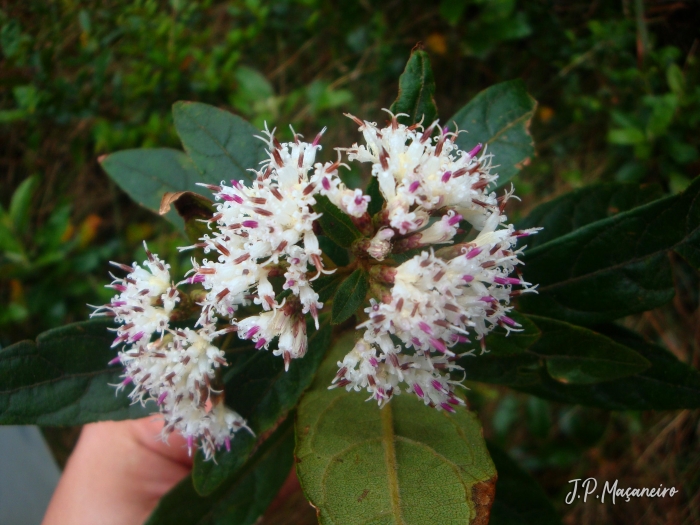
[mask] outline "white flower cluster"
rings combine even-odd
[[[273,339],[279,338],[274,354],[283,356],[287,369],[291,359],[303,357],[306,351],[306,326],[304,314],[310,313],[318,326],[318,310],[323,306],[310,283],[324,271],[318,239],[313,230],[313,223],[319,216],[310,207],[315,204],[314,196],[326,186],[341,189],[337,171],[339,163],[314,164],[321,134],[311,143],[301,142],[296,134],[293,142],[280,144],[271,132],[265,130],[271,158],[256,173],[256,179],[250,187],[233,180],[232,185],[210,186],[218,202],[213,220],[217,227],[211,235],[205,235],[198,246],[203,248],[205,253],[215,253],[214,260],[193,261],[194,268],[187,282],[201,283],[208,292],[203,302],[200,323],[207,323],[215,314],[230,319],[237,326],[240,337],[255,341],[257,348],[268,348]],[[265,311],[236,323],[233,317],[238,306],[250,304],[251,290],[258,291],[251,299]],[[284,275],[283,289],[291,293],[281,305],[269,277]],[[308,274],[310,265],[315,268],[315,274]]]
[[[121,362],[125,368],[125,378],[121,386],[133,383],[135,387],[130,394],[135,403],[155,399],[165,417],[164,438],[177,429],[187,440],[191,451],[195,440],[199,439],[206,456],[210,457],[216,448],[230,445],[230,439],[235,431],[245,426],[245,421],[217,399],[219,393],[210,386],[217,367],[226,364],[223,352],[210,343],[217,334],[213,324],[207,324],[197,331],[189,329],[177,330],[170,327],[169,318],[181,294],[170,279],[169,266],[146,249],[148,260],[143,263],[147,270],[135,263],[132,267],[116,264],[129,274],[122,279],[116,279],[110,286],[120,292],[109,304],[97,309],[92,316],[108,315],[123,324],[116,329],[117,337],[112,346],[125,343],[114,363]]]
[[[462,370],[451,348],[467,341],[471,332],[480,340],[497,325],[516,330],[518,325],[508,315],[510,297],[535,289],[517,277],[509,277],[519,263],[516,240],[535,231],[515,231],[502,212],[511,192],[499,197],[487,187],[498,178],[491,173],[491,157],[478,145],[467,154],[456,146],[457,133],[441,132],[433,139],[436,123],[424,130],[420,125],[403,126],[393,114],[386,128],[354,118],[367,144],[341,150],[337,162],[315,162],[323,130],[310,144],[295,134],[292,142],[281,144],[266,128],[264,133],[269,155],[249,186],[236,181],[206,186],[215,194],[215,212],[208,222],[210,231],[193,247],[202,249],[206,258],[192,261],[192,269],[178,285],[172,284],[168,266],[149,251],[144,267],[117,265],[129,274],[109,285],[119,292],[110,303],[97,309],[92,315],[110,315],[120,324],[114,345],[125,344],[116,360],[125,366],[124,385],[134,383],[133,402],[156,401],[165,418],[164,437],[176,429],[187,438],[191,450],[197,440],[208,458],[222,446],[229,448],[234,432],[247,426],[243,418],[225,405],[219,369],[227,364],[224,351],[217,346],[216,338],[236,331],[239,338],[252,341],[257,349],[272,349],[288,369],[292,359],[304,357],[307,349],[306,313],[317,323],[322,304],[312,282],[327,271],[314,227],[320,215],[314,211],[317,195],[323,195],[361,226],[367,236],[352,247],[356,264],[372,274],[374,297],[359,328],[365,333],[341,363],[331,388],[366,389],[381,406],[403,391],[413,393],[429,405],[448,412],[465,403],[454,394],[455,382],[448,373]],[[367,212],[370,197],[346,187],[337,174],[343,150],[350,161],[370,162],[386,206],[372,219]],[[471,241],[435,250],[436,245],[451,244],[466,220],[479,233]],[[195,329],[174,327],[172,320],[187,318],[198,313]],[[415,254],[397,267],[396,256],[410,250]],[[187,295],[177,287],[189,285],[204,288]],[[240,317],[241,307],[254,308],[257,314]]]
[[[392,115],[392,124],[379,130],[374,124],[353,119],[359,124],[367,146],[354,145],[349,151],[349,158],[372,163],[372,170],[386,203],[384,224],[370,244],[369,255],[381,261],[392,250],[398,252],[438,244],[451,243],[461,221],[465,220],[480,233],[470,242],[434,252],[432,248],[422,251],[396,268],[383,274],[392,285],[390,292],[365,310],[369,319],[358,327],[365,329],[363,337],[341,363],[333,385],[357,390],[366,389],[381,406],[401,391],[401,382],[406,392],[413,392],[428,405],[449,411],[465,402],[453,394],[456,381],[450,381],[448,371],[463,370],[454,363],[458,357],[449,349],[458,343],[469,342],[470,330],[480,340],[496,326],[501,325],[510,331],[518,326],[507,314],[510,297],[535,289],[519,278],[509,276],[520,262],[515,247],[518,237],[531,235],[535,230],[515,231],[512,224],[503,228],[505,203],[512,193],[499,198],[486,187],[498,177],[491,174],[491,157],[484,152],[477,158],[481,145],[466,153],[455,146],[456,133],[444,131],[434,140],[430,139],[435,124],[424,131],[418,126],[405,127]],[[393,338],[398,338],[403,345],[396,345]]]
[[[244,419],[224,405],[221,391],[213,387],[217,368],[226,365],[225,353],[213,343],[219,335],[237,331],[240,338],[253,340],[257,349],[267,349],[275,338],[278,346],[273,353],[282,356],[287,370],[292,359],[303,357],[307,348],[305,313],[310,313],[318,325],[318,311],[323,306],[311,283],[324,271],[318,239],[313,230],[315,195],[321,192],[348,202],[347,209],[364,213],[368,200],[345,199],[348,191],[338,178],[339,163],[314,163],[322,133],[311,143],[302,142],[296,134],[293,142],[281,144],[265,129],[263,140],[269,145],[269,160],[264,163],[251,186],[245,186],[238,181],[218,186],[207,185],[217,199],[216,212],[209,222],[214,228],[194,246],[215,257],[199,262],[193,258],[193,268],[182,284],[200,284],[207,292],[197,306],[200,310],[196,330],[171,328],[169,319],[182,293],[170,282],[169,267],[148,251],[147,271],[139,266],[116,265],[130,273],[123,279],[115,279],[111,286],[120,292],[111,303],[97,309],[92,315],[111,315],[120,324],[114,345],[126,343],[117,360],[125,366],[125,385],[132,383],[136,386],[130,395],[134,401],[156,400],[165,418],[164,436],[178,429],[187,439],[191,448],[197,440],[208,458],[222,445],[228,448],[233,434],[241,428],[247,428]],[[264,310],[259,314],[236,320],[237,308],[257,304]],[[274,290],[269,278],[284,276],[282,290]],[[278,295],[287,289],[288,294],[281,303],[276,302]],[[227,324],[217,329],[217,322]]]

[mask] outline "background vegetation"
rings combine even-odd
[[[516,216],[561,193],[596,181],[626,181],[660,185],[665,193],[678,193],[700,172],[700,49],[700,3],[693,1],[444,0],[438,3],[306,0],[186,1],[4,0],[0,15],[0,347],[88,316],[86,303],[103,304],[111,294],[104,287],[108,260],[139,260],[141,238],[172,262],[181,237],[166,223],[131,202],[101,171],[96,159],[102,154],[131,147],[178,146],[170,109],[176,100],[196,100],[231,109],[261,127],[264,121],[284,128],[288,122],[308,137],[329,124],[330,142],[354,142],[354,126],[338,116],[345,111],[378,121],[395,96],[397,79],[415,42],[423,41],[433,61],[440,115],[451,115],[485,86],[520,77],[540,105],[532,128],[538,155],[514,182],[523,201],[512,213]],[[688,523],[700,519],[699,412],[613,412],[562,405],[482,385],[469,396],[490,437],[506,447],[542,483],[568,523]],[[700,366],[699,276],[678,258],[674,262],[677,294],[671,306],[628,318],[625,324],[662,343],[685,363]],[[568,480],[590,476],[620,481],[620,486],[674,486],[682,488],[681,497],[663,500],[641,500],[622,505],[563,504]],[[350,185],[360,183],[362,172],[348,174]]]

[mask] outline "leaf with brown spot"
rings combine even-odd
[[[209,231],[204,221],[211,219],[214,213],[215,209],[211,200],[199,194],[189,191],[184,191],[180,192],[168,192],[164,194],[161,200],[159,211],[160,215],[164,215],[168,213],[173,205],[178,214],[185,221],[185,230],[190,240],[194,243]]]
[[[381,410],[373,402],[365,402],[366,394],[342,389],[327,390],[337,370],[337,362],[354,346],[355,334],[351,332],[342,337],[323,362],[314,382],[298,406],[296,455],[301,461],[296,468],[303,490],[313,506],[317,508],[321,525],[351,525],[369,523],[424,525],[428,523],[487,524],[496,480],[496,471],[488,453],[476,415],[463,408],[451,415],[427,407],[412,394],[401,394]]]

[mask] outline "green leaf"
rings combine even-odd
[[[452,26],[456,26],[463,14],[468,2],[467,0],[441,0],[439,11],[441,16]]]
[[[296,451],[298,476],[305,494],[317,511],[320,524],[400,523],[404,524],[449,523],[486,523],[494,492],[495,470],[487,451],[476,415],[462,408],[452,415],[435,411],[410,394],[398,396],[381,410],[362,393],[327,388],[337,371],[336,362],[354,346],[355,334],[351,331],[341,338],[324,362],[311,388],[303,397],[298,409],[296,428],[297,444]]]
[[[607,135],[608,142],[618,145],[633,145],[645,142],[646,141],[646,137],[642,131],[636,128],[628,127],[630,128],[616,129],[610,130]]]
[[[524,278],[529,282],[539,284],[538,294],[525,294],[519,300],[519,310],[582,324],[591,324],[614,319],[660,306],[672,298],[674,291],[668,252],[673,249],[700,270],[700,177],[683,193],[668,197],[590,224],[524,252]]]
[[[496,486],[496,497],[491,512],[489,525],[560,525],[561,522],[541,486],[526,472],[517,465],[502,449],[491,442],[487,442],[488,449],[496,468],[498,475]]]
[[[593,383],[620,378],[641,372],[650,366],[649,362],[633,350],[593,331],[582,327],[542,317],[529,316],[530,320],[535,322],[543,335],[527,350],[545,359],[547,368],[551,377],[565,383]]]
[[[191,478],[187,477],[161,499],[146,525],[170,525],[174,523],[182,525],[248,525],[256,523],[272,501],[285,481],[293,465],[294,434],[292,430],[293,417],[289,417],[245,464],[236,474],[230,478],[214,492],[204,498],[196,492]],[[241,430],[233,440],[232,444],[246,431]]]
[[[672,354],[660,347],[647,343],[637,335],[614,325],[600,326],[595,333],[599,338],[595,344],[602,344],[614,349],[613,345],[620,345],[637,353],[650,364],[647,368],[630,376],[593,383],[578,383],[556,380],[550,375],[547,360],[551,358],[551,351],[546,351],[547,345],[556,343],[556,339],[548,337],[548,325],[554,321],[528,315],[528,320],[536,322],[540,335],[532,345],[538,353],[529,350],[513,353],[512,348],[502,351],[500,344],[508,339],[500,331],[491,333],[487,339],[488,354],[471,358],[465,357],[460,364],[465,367],[468,380],[503,385],[550,400],[613,410],[662,410],[700,407],[700,373],[677,360]],[[536,335],[530,326],[523,326],[531,338]],[[576,333],[572,333],[566,344],[570,345],[575,342]],[[588,341],[594,341],[593,335],[587,334]],[[578,331],[582,327],[571,327]],[[566,323],[557,323],[560,327]],[[566,354],[565,350],[559,353]]]
[[[685,79],[684,74],[682,70],[677,64],[673,63],[667,68],[666,75],[667,82],[672,92],[681,97],[685,89]]]
[[[645,342],[639,335],[613,324],[598,328],[601,332],[618,343],[633,349],[651,363],[650,367],[640,373],[617,380],[587,385],[567,384],[554,380],[543,370],[539,370],[539,381],[518,389],[540,397],[559,402],[578,404],[612,410],[658,410],[693,409],[700,408],[700,372],[676,359],[670,352],[658,346]]]
[[[399,79],[399,94],[389,110],[394,114],[403,113],[409,115],[398,118],[399,122],[406,125],[411,125],[422,120],[425,127],[429,126],[437,117],[437,107],[434,99],[435,87],[435,81],[427,52],[417,46],[412,51],[404,71]]]
[[[22,234],[26,229],[29,218],[29,213],[31,202],[40,179],[35,175],[27,178],[18,186],[13,195],[10,203],[9,212],[9,216],[16,232]]]
[[[527,217],[516,224],[517,229],[525,229],[537,227],[543,228],[537,234],[527,239],[527,245],[530,250],[545,243],[581,228],[586,225],[651,202],[662,196],[661,188],[657,185],[640,186],[636,184],[612,183],[591,185],[565,194],[553,200],[537,206]]]
[[[221,178],[212,179],[201,176],[186,154],[178,150],[163,148],[155,149],[135,149],[122,151],[100,157],[99,161],[106,173],[136,202],[158,214],[162,197],[166,192],[201,191],[201,187],[197,185],[198,182],[219,184]],[[183,221],[173,209],[165,217],[179,228],[183,228]]]
[[[335,294],[338,288],[344,280],[344,274],[336,272],[332,274],[323,275],[315,281],[313,286],[314,290],[319,296],[319,301],[324,303],[332,298]]]
[[[269,351],[250,349],[246,350],[236,349],[236,353],[226,357],[230,363],[229,369],[223,377],[226,388],[226,404],[246,418],[249,426],[257,437],[241,432],[233,439],[231,452],[222,451],[216,454],[216,462],[205,461],[201,453],[196,455],[193,473],[193,485],[200,494],[208,495],[237,473],[253,451],[259,438],[279,424],[297,403],[303,391],[309,386],[330,343],[331,329],[326,316],[321,318],[319,331],[311,330],[313,323],[307,325],[309,336],[307,355],[302,359],[294,359],[285,373],[282,358]]]
[[[463,357],[461,363],[465,368],[467,379],[504,384],[511,386],[525,385],[538,381],[537,374],[541,366],[545,366],[550,376],[562,382],[584,384],[611,380],[635,374],[649,367],[650,363],[633,350],[589,329],[552,319],[535,316],[513,316],[522,326],[523,332],[515,332],[507,336],[500,328],[487,337],[488,354]]]
[[[378,180],[376,177],[372,176],[370,181],[365,192],[365,194],[371,197],[371,199],[368,205],[368,213],[372,216],[381,211],[385,203],[384,197],[381,193],[379,186]]]
[[[122,368],[107,365],[115,355],[115,350],[110,347],[114,336],[107,329],[113,323],[103,320],[90,320],[50,330],[39,335],[36,341],[22,341],[0,350],[0,424],[77,425],[98,421],[128,419],[146,416],[150,412],[139,405],[131,405],[131,401],[123,390],[117,393],[113,384],[121,383]]]
[[[265,143],[254,136],[260,132],[244,119],[231,113],[203,103],[181,101],[173,104],[173,113],[176,129],[186,151],[205,179],[215,179],[218,185],[222,179],[233,179],[251,182],[255,178],[248,169],[258,169],[261,161],[267,158],[265,151]]]
[[[367,273],[362,269],[357,269],[340,285],[333,299],[332,314],[332,324],[339,324],[350,318],[364,304],[367,293],[369,289],[369,279]]]
[[[498,165],[499,178],[497,182],[499,187],[512,178],[529,160],[534,154],[534,143],[529,128],[537,103],[527,92],[524,84],[520,79],[497,84],[482,91],[452,117],[448,122],[455,122],[459,128],[468,132],[460,134],[456,142],[460,149],[470,151],[478,142],[489,146],[489,152],[494,154],[494,164]]]
[[[349,255],[347,250],[339,246],[329,238],[320,234],[318,237],[319,246],[323,254],[327,255],[336,266],[341,267],[347,266],[350,261]],[[316,289],[315,285],[313,289]]]
[[[317,195],[313,198],[317,201],[313,209],[318,213],[322,213],[322,215],[318,220],[325,235],[338,245],[346,248],[350,246],[357,240],[363,237],[348,215],[344,213],[326,197],[321,195]]]

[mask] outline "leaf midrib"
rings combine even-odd
[[[397,521],[397,525],[402,525],[405,523],[401,511],[401,504],[398,479],[398,470],[394,440],[395,438],[391,405],[385,406],[380,410],[380,416],[382,427],[382,442],[385,454],[385,461],[387,472],[389,494],[393,515]]]

